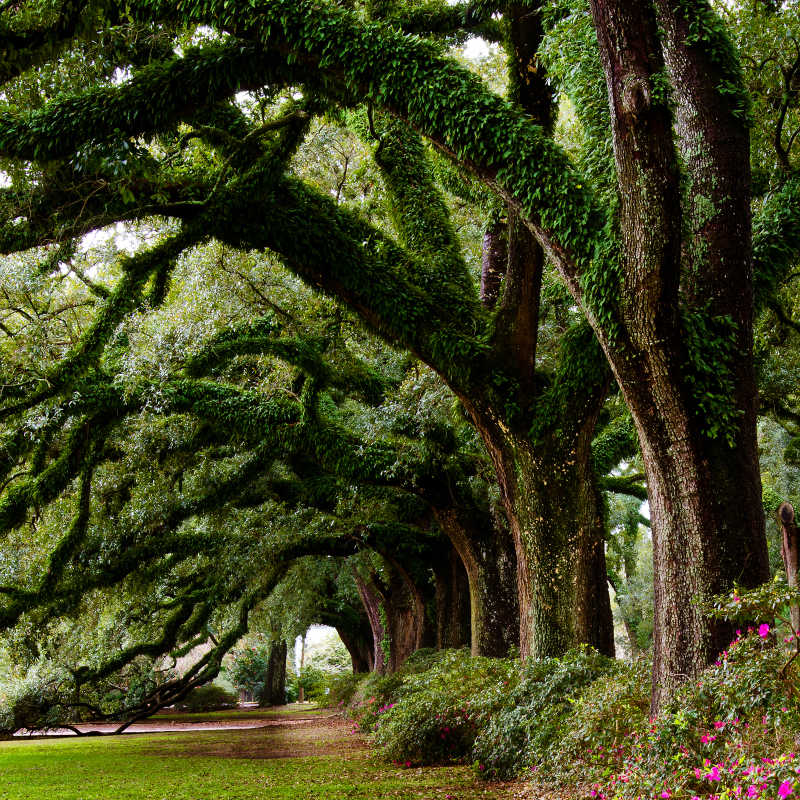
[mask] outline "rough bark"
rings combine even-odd
[[[372,634],[372,645],[373,659],[372,670],[380,675],[385,674],[387,670],[387,661],[384,646],[385,631],[381,616],[381,596],[373,582],[364,578],[358,571],[354,569],[353,574],[359,596],[364,607]]]
[[[482,247],[482,263],[480,287],[480,297],[482,304],[489,308],[494,308],[498,299],[507,261],[506,223],[501,220],[496,220],[487,227],[485,232]]]
[[[577,435],[575,466],[578,484],[577,510],[576,525],[577,529],[576,572],[576,627],[579,640],[590,644],[601,653],[611,657],[615,656],[613,617],[609,593],[605,549],[607,526],[603,511],[604,504],[593,463],[591,445],[602,401],[595,405],[595,413],[584,420]]]
[[[353,673],[358,674],[374,671],[374,644],[371,630],[368,625],[365,625],[366,630],[355,631],[348,627],[340,626],[335,626],[338,634],[351,658]]]
[[[425,598],[405,568],[393,559],[391,563],[392,568],[386,591],[382,593],[389,638],[389,655],[388,670],[395,673],[409,656],[427,644],[434,644],[429,638],[426,643],[426,635],[430,630],[427,624]]]
[[[355,582],[372,630],[375,657],[374,670],[380,674],[395,672],[413,652],[428,644],[433,645],[435,635],[427,621],[425,597],[405,568],[394,559],[384,556],[386,569],[384,576],[380,578],[372,569],[366,577],[358,572],[354,572]]]
[[[461,503],[445,507],[434,507],[436,518],[442,530],[452,543],[466,571],[469,589],[470,629],[469,644],[473,655],[505,657],[511,647],[519,644],[519,609],[516,588],[516,559],[512,540],[508,533],[497,525],[489,513]]]
[[[515,547],[517,567],[517,586],[520,615],[520,650],[523,657],[542,658],[561,654],[580,643],[587,643],[604,652],[613,654],[613,635],[609,642],[608,631],[613,629],[605,570],[605,557],[602,545],[597,546],[598,516],[591,510],[598,508],[582,492],[580,481],[587,477],[577,469],[581,447],[577,440],[570,442],[557,437],[548,443],[540,442],[535,448],[527,437],[503,429],[491,415],[476,412],[474,417],[493,460]],[[599,576],[598,564],[602,558],[603,570]],[[591,513],[590,519],[582,520],[583,513]],[[586,428],[595,428],[590,418]]]
[[[735,579],[747,587],[763,581],[768,573],[755,436],[755,392],[752,377],[752,295],[750,287],[750,248],[747,134],[741,120],[734,119],[717,90],[720,76],[711,63],[703,63],[702,47],[687,48],[685,20],[672,2],[657,2],[658,20],[651,4],[633,4],[610,0],[593,0],[591,4],[608,87],[620,201],[620,225],[624,261],[620,332],[614,339],[595,322],[600,338],[635,421],[647,475],[654,546],[655,604],[653,710],[657,710],[681,682],[695,676],[730,640],[733,630],[727,622],[712,623],[701,614],[697,599],[728,590]],[[732,316],[736,333],[735,396],[730,399],[738,414],[731,448],[722,434],[708,435],[687,372],[687,345],[678,311],[680,298],[705,315],[711,310]],[[683,211],[676,151],[681,149],[694,198],[706,191],[713,214],[700,225],[693,209],[689,214],[694,242],[682,249]],[[666,103],[653,96],[654,78],[667,68],[675,91],[677,140],[673,138],[672,117]],[[691,151],[703,137],[702,158]]]

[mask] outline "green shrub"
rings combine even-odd
[[[226,689],[213,683],[209,683],[195,688],[188,693],[186,697],[175,705],[176,710],[192,713],[215,711],[238,707],[238,698]]]
[[[359,684],[365,679],[366,674],[345,673],[333,675],[328,682],[330,690],[329,697],[330,702],[338,706],[349,706],[351,703]]]
[[[473,757],[477,770],[485,777],[507,779],[517,776],[527,767],[539,760],[563,739],[568,727],[568,719],[579,693],[599,677],[613,671],[616,662],[588,648],[579,648],[561,657],[526,662],[522,679],[501,708],[491,718],[475,739]]]
[[[264,686],[269,664],[269,645],[260,644],[256,646],[248,646],[233,650],[231,653],[224,671],[228,679],[236,689],[250,693],[254,699],[260,700],[264,690]]]
[[[0,737],[5,738],[22,729],[37,730],[47,730],[55,728],[72,721],[74,714],[68,703],[74,691],[74,681],[68,672],[47,662],[42,662],[33,666],[22,679],[8,681],[0,684]]]
[[[571,704],[570,712],[564,719],[559,737],[551,741],[542,761],[548,780],[598,780],[605,773],[618,767],[628,752],[633,736],[648,726],[651,686],[651,663],[645,659],[634,662],[615,662],[610,670],[581,691]]]
[[[469,755],[476,736],[487,724],[490,717],[505,705],[518,679],[518,661],[470,657],[467,651],[448,651],[436,660],[433,667],[423,672],[407,675],[389,700],[375,710],[375,740],[388,759],[408,764],[440,763],[463,759]]]
[[[372,731],[378,718],[384,711],[378,711],[393,702],[404,677],[402,673],[395,673],[383,676],[371,672],[357,685],[350,702],[348,711],[363,732]]]

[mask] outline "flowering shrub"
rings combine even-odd
[[[470,657],[466,651],[449,651],[430,669],[421,674],[407,676],[390,701],[377,708],[374,726],[375,741],[391,760],[414,765],[449,762],[469,756],[476,736],[488,723],[489,719],[503,708],[518,679],[517,663],[510,660]]]
[[[349,705],[352,701],[359,684],[366,678],[366,674],[343,673],[341,674],[332,676],[329,681],[329,686],[330,690],[329,697],[330,702],[340,707]]]
[[[725,652],[695,681],[681,688],[656,720],[649,719],[650,665],[646,662],[626,663],[608,659],[587,648],[572,651],[561,658],[527,662],[524,666],[514,659],[473,659],[461,651],[420,657],[424,672],[365,678],[355,694],[355,713],[387,757],[406,766],[452,761],[473,762],[480,776],[506,779],[523,774],[537,781],[567,787],[570,797],[604,800],[750,800],[800,800],[800,705],[798,697],[800,662],[797,632],[792,630],[789,608],[800,596],[779,580],[756,590],[718,599],[710,612],[729,618],[747,620]]]
[[[349,709],[350,714],[355,720],[358,728],[363,732],[369,732],[373,731],[378,718],[382,712],[378,710],[384,707],[393,701],[395,694],[401,685],[404,677],[402,671],[393,674],[382,676],[372,673],[365,678],[357,687],[353,694]]]
[[[708,668],[697,681],[682,688],[657,719],[629,734],[628,744],[601,762],[587,764],[589,778],[596,781],[589,795],[600,798],[674,798],[724,800],[795,797],[800,789],[800,762],[795,753],[800,732],[800,709],[797,702],[798,661],[792,660],[797,651],[795,633],[777,637],[770,622],[760,622],[738,632],[735,639],[715,664]],[[779,581],[745,594],[737,592],[716,602],[717,615],[735,619],[780,619],[788,626],[787,605],[797,594]]]
[[[488,723],[476,738],[473,750],[473,757],[477,771],[486,777],[506,779],[516,777],[526,766],[538,771],[548,759],[548,754],[564,740],[567,723],[580,692],[599,677],[613,670],[616,663],[589,648],[581,648],[569,652],[564,657],[530,661],[525,664],[522,679],[499,711]]]
[[[559,737],[552,741],[546,752],[538,757],[545,769],[537,768],[536,775],[546,774],[550,780],[567,781],[571,780],[586,781],[587,775],[598,776],[618,766],[625,755],[635,733],[648,725],[651,685],[651,663],[643,659],[631,663],[616,662],[610,671],[586,687],[573,701]]]

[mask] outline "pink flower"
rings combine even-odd
[[[703,734],[700,739],[701,743],[707,743],[712,741],[716,739],[716,736],[709,734]]]
[[[759,624],[758,633],[761,638],[766,638],[768,635],[770,630],[770,626],[766,623]]]
[[[778,794],[781,798],[785,798],[792,794],[793,790],[793,782],[788,780],[781,783],[778,790]]]
[[[671,796],[669,791],[666,790],[661,792],[660,797],[664,800],[668,800]]]
[[[723,721],[716,721],[712,724],[714,724],[714,728],[718,730],[723,729],[726,723]]]
[[[711,781],[720,781],[721,778],[718,766],[714,766],[709,773],[707,773],[704,777]]]
[[[752,798],[758,797],[759,791],[755,785],[750,785],[747,790],[747,797]]]

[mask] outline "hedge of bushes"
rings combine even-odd
[[[797,661],[785,670],[786,651],[761,629],[740,635],[724,655],[693,684],[687,685],[656,720],[649,719],[650,665],[645,661],[630,663],[608,659],[588,649],[574,650],[565,656],[521,665],[518,660],[471,658],[465,650],[423,654],[395,675],[352,678],[340,700],[349,697],[349,710],[361,730],[368,733],[389,760],[408,766],[441,763],[471,763],[483,777],[507,779],[522,775],[543,784],[571,787],[572,797],[632,798],[739,800],[768,797],[794,800],[800,793],[800,760],[794,755],[800,744],[800,712]]]

